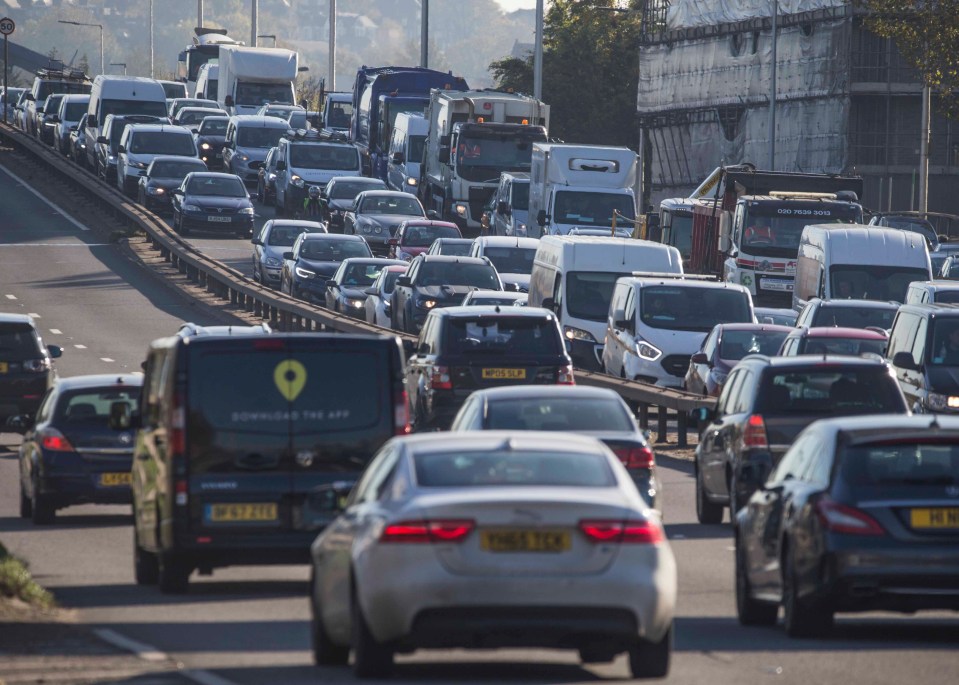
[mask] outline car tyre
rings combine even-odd
[[[658,643],[640,639],[629,651],[630,670],[634,678],[662,678],[667,676],[669,672],[671,654],[673,643],[673,631],[672,626]]]
[[[158,576],[157,580],[160,591],[164,594],[182,594],[187,592],[192,568],[186,564],[184,560],[174,553],[167,552],[158,555]]]
[[[735,517],[739,510],[742,506],[737,495],[738,487],[738,480],[735,474],[729,479],[729,503],[730,521],[733,526],[735,525]]]
[[[770,626],[775,625],[778,614],[778,605],[754,599],[751,595],[751,585],[748,578],[744,544],[737,535],[735,553],[735,585],[737,616],[740,624],[746,626]]]
[[[787,547],[786,560],[782,570],[782,600],[784,611],[784,627],[787,635],[796,638],[804,638],[823,637],[827,635],[833,625],[834,615],[821,601],[814,598],[799,598],[798,593],[795,566],[792,549]]]
[[[697,520],[701,524],[713,525],[721,523],[723,515],[723,507],[710,501],[707,497],[705,491],[705,487],[702,478],[701,470],[697,466],[695,469],[695,489],[696,487],[695,499]]]
[[[158,583],[159,577],[159,564],[157,555],[146,551],[140,546],[136,529],[136,524],[134,524],[134,570],[135,580],[138,585],[154,585]]]
[[[19,517],[25,519],[30,519],[32,516],[32,502],[26,495],[23,489],[22,482],[19,489]]]
[[[38,525],[50,525],[55,521],[56,509],[50,501],[48,497],[38,492],[38,488],[35,485],[33,499],[31,505],[31,519],[33,524]]]
[[[354,655],[354,661],[353,670],[356,677],[362,679],[380,679],[388,677],[392,670],[394,653],[392,648],[376,641],[369,628],[354,589],[352,605],[352,647]]]
[[[311,644],[315,666],[343,666],[348,663],[350,647],[336,644],[332,641],[323,624],[321,609],[317,604],[315,589],[315,577],[311,582],[311,607],[312,611],[311,626]]]

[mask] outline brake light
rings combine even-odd
[[[556,383],[560,385],[575,385],[572,365],[566,365],[558,368],[557,372]]]
[[[665,540],[662,528],[655,521],[639,521],[597,520],[584,520],[579,523],[580,529],[590,542],[597,543],[657,544]]]
[[[253,345],[253,350],[284,350],[286,346],[285,340],[273,338],[275,339],[262,339],[254,340]]]
[[[653,451],[647,446],[628,448],[626,447],[614,449],[614,452],[627,469],[649,468],[653,468],[655,464],[655,459]]]
[[[178,391],[173,394],[171,411],[169,435],[169,456],[171,459],[185,456],[186,449],[185,444],[185,403],[183,393]]]
[[[408,404],[408,395],[407,390],[403,389],[398,391],[394,395],[394,431],[395,435],[407,435],[411,433],[410,418],[410,414]]]
[[[758,414],[754,414],[748,418],[743,435],[743,447],[762,448],[769,448],[765,424],[762,416]]]
[[[431,384],[433,389],[452,390],[453,388],[449,368],[444,366],[434,366],[431,377]]]
[[[405,521],[386,525],[381,534],[380,541],[392,543],[441,543],[462,542],[476,526],[473,520],[438,520],[436,521]]]
[[[69,440],[58,431],[54,429],[46,429],[42,434],[41,443],[43,448],[50,451],[69,452],[75,450]]]
[[[824,497],[815,503],[815,511],[819,519],[825,528],[833,532],[868,536],[884,535],[885,531],[877,521],[867,514],[853,507],[838,503],[828,497]]]

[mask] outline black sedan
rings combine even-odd
[[[471,394],[454,419],[450,431],[504,430],[568,431],[594,437],[605,443],[617,456],[626,468],[641,494],[649,505],[661,511],[661,487],[655,471],[655,457],[645,433],[640,430],[628,406],[616,392],[608,389],[581,386],[565,387],[537,385],[526,385],[515,387],[502,387],[479,390]]]
[[[229,120],[229,116],[207,116],[202,120],[197,131],[194,136],[197,148],[201,159],[212,169],[223,168],[222,151],[224,146],[227,127]]]
[[[334,274],[343,260],[351,258],[369,258],[373,256],[365,241],[360,237],[323,233],[303,233],[298,237],[291,250],[283,254],[284,261],[280,276],[280,291],[322,306],[326,306],[327,282]]]
[[[237,175],[212,172],[195,172],[187,175],[180,186],[172,192],[173,219],[174,231],[186,236],[193,229],[232,233],[239,237],[252,237],[254,225],[254,209],[248,192],[242,180]]]
[[[144,175],[139,178],[138,201],[145,209],[157,211],[171,209],[171,192],[180,186],[187,174],[194,172],[202,172],[208,169],[201,159],[188,158],[180,156],[157,156],[151,162]]]
[[[370,288],[382,269],[388,266],[406,266],[405,262],[398,260],[374,258],[351,258],[343,261],[331,279],[327,282],[326,307],[336,312],[345,314],[365,321],[366,312],[365,306],[368,295],[366,291]]]
[[[386,256],[390,249],[390,243],[401,223],[411,218],[424,218],[426,213],[418,199],[408,193],[398,191],[378,190],[376,191],[365,191],[357,195],[353,206],[344,217],[344,233],[359,235],[366,239],[374,253]]]
[[[110,418],[121,405],[132,411],[136,407],[143,376],[138,374],[80,376],[58,380],[48,392],[35,422],[29,417],[21,417],[26,429],[19,451],[20,516],[39,524],[53,523],[57,509],[80,503],[113,504],[131,502],[130,482],[134,437],[132,431],[117,431],[110,427]]]
[[[388,190],[383,180],[358,176],[344,176],[331,179],[326,185],[321,196],[321,219],[327,222],[329,232],[343,233],[345,214],[352,208],[356,196],[361,192],[368,190]]]
[[[755,483],[759,488],[735,519],[737,612],[740,622],[747,625],[775,625],[780,603],[783,607],[786,634],[797,637],[823,637],[832,625],[835,612],[959,610],[959,430],[959,419],[949,417],[875,415],[818,421],[802,432],[769,478]]]

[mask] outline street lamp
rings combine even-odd
[[[538,100],[542,100],[542,80],[543,58],[544,20],[544,4],[543,0],[537,0],[535,12],[535,35],[534,58],[534,98]]]
[[[127,65],[124,61],[119,63],[110,63],[110,66],[115,66],[122,67],[123,69],[123,75],[126,76],[127,74]]]
[[[58,23],[80,26],[95,27],[99,28],[100,34],[100,74],[105,73],[104,52],[103,25],[96,23],[89,23],[66,20],[58,20]]]
[[[770,77],[769,110],[768,117],[769,139],[769,148],[768,169],[771,171],[775,170],[775,137],[777,88],[776,84],[777,68],[778,17],[779,11],[779,0],[772,0],[771,31],[772,35],[771,54]]]
[[[274,34],[260,34],[255,37],[260,38],[271,38],[273,41],[273,47],[275,48],[277,45],[277,36]]]

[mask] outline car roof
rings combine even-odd
[[[375,256],[373,257],[353,257],[343,260],[343,263],[356,264],[370,264],[388,266],[405,266],[406,263],[399,260]]]
[[[129,123],[128,125],[134,132],[158,132],[171,133],[175,135],[187,135],[192,137],[192,133],[188,130],[178,125],[167,123]]]
[[[226,111],[218,107],[214,108],[212,107],[194,106],[182,107],[177,114],[178,116],[185,112],[209,111],[212,112],[222,112]]]
[[[936,415],[920,414],[913,415],[891,414],[868,414],[822,419],[813,424],[818,429],[834,433],[841,433],[851,442],[871,443],[891,439],[899,439],[903,438],[920,440],[934,438],[939,431],[945,432],[952,438],[959,438],[959,417],[940,414]]]
[[[757,354],[751,354],[740,360],[739,364],[747,363],[760,364],[774,368],[787,367],[821,367],[835,365],[858,366],[886,366],[886,361],[879,357],[857,356],[832,354],[820,355],[808,355],[781,357],[773,357]]]
[[[535,238],[523,237],[496,236],[483,236],[476,239],[477,244],[500,247],[538,248],[539,240]]]
[[[359,176],[339,176],[331,179],[328,183],[345,182],[360,182],[371,185],[386,185],[381,179]]]
[[[934,315],[943,315],[952,316],[959,315],[959,303],[922,303],[918,304],[903,305],[902,307],[910,310],[924,313],[928,312]]]
[[[34,325],[34,318],[26,314],[6,313],[0,313],[0,323],[26,323]]]
[[[678,273],[676,278],[651,277],[647,276],[638,277],[632,276],[619,278],[621,281],[625,281],[631,286],[649,287],[654,286],[676,286],[706,289],[730,289],[742,292],[749,292],[745,286],[725,281],[688,279],[680,277],[682,275]]]
[[[487,451],[504,448],[522,451],[551,452],[574,452],[605,453],[606,449],[597,439],[579,434],[535,431],[465,431],[463,432],[423,433],[394,438],[394,441],[413,453],[447,452],[456,450]]]
[[[388,266],[384,269],[385,271],[396,272],[404,272],[408,270],[409,266],[408,264],[398,265],[400,264],[393,264]]]
[[[62,377],[57,380],[57,386],[62,391],[124,385],[132,387],[140,387],[143,383],[143,373],[126,373],[124,374],[94,374],[69,377]]]
[[[362,191],[361,195],[366,196],[391,197],[404,197],[416,199],[414,195],[401,191],[397,191],[385,189],[371,189],[373,190]]]
[[[474,318],[482,316],[491,316],[517,318],[532,318],[553,319],[556,315],[550,310],[537,307],[517,307],[509,306],[503,307],[495,305],[481,305],[479,306],[459,306],[447,307],[435,310],[436,314],[456,318]]]
[[[860,308],[864,307],[878,309],[894,309],[899,307],[900,303],[892,301],[869,300],[861,299],[822,299],[818,301],[820,307],[839,308]]]
[[[309,240],[342,240],[356,242],[365,242],[363,236],[333,233],[318,233],[310,232],[308,233],[301,234],[301,237],[304,241]]]
[[[754,323],[722,323],[715,325],[723,331],[752,331],[789,332],[797,330],[795,327],[776,324]]]
[[[232,179],[241,180],[236,175],[228,173],[205,171],[198,172],[192,172],[188,175],[194,178],[215,178]]]
[[[293,227],[316,228],[323,225],[318,222],[294,219],[272,219],[267,222],[272,227],[282,226],[285,227]]]
[[[612,399],[621,400],[620,395],[611,389],[578,385],[571,386],[541,385],[520,385],[516,386],[505,386],[476,390],[471,394],[479,398],[493,401],[501,399],[529,399],[545,397],[553,398],[592,399]]]
[[[426,227],[435,226],[451,228],[458,228],[455,223],[439,220],[421,219],[417,219],[406,220],[400,224],[404,226],[422,226]]]
[[[466,295],[470,300],[474,300],[486,298],[491,299],[508,299],[519,300],[528,298],[528,293],[521,292],[503,291],[473,290]]]
[[[951,280],[936,279],[929,281],[914,281],[909,285],[918,285],[926,288],[930,290],[959,290],[959,281]]]
[[[454,262],[468,264],[481,264],[488,265],[489,263],[484,258],[476,257],[459,256],[449,255],[430,255],[426,253],[416,256],[416,259],[431,263],[435,262],[440,263],[450,263]]]
[[[876,330],[862,328],[846,327],[811,327],[803,329],[793,329],[792,337],[836,338],[872,340],[887,340],[887,335]]]
[[[192,162],[196,162],[195,166],[205,168],[206,166],[200,158],[176,155],[158,155],[152,158],[151,163],[162,162],[175,162],[180,163],[185,162],[189,163]]]
[[[443,237],[435,239],[434,243],[438,242],[454,244],[472,244],[474,241],[474,239],[466,238],[460,238]],[[431,255],[431,257],[444,257],[444,255]]]
[[[270,116],[260,115],[233,115],[231,118],[236,125],[253,126],[259,125],[265,128],[272,128],[288,130],[289,124],[285,120]]]

